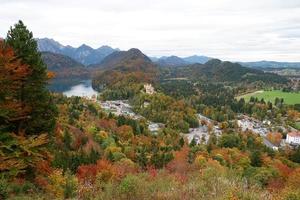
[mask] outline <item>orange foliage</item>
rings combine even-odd
[[[39,174],[46,175],[46,176],[52,173],[53,169],[50,165],[49,161],[43,160],[45,161],[41,161],[37,163],[36,168],[36,172]]]
[[[130,139],[134,136],[133,133],[132,127],[127,125],[123,125],[119,127],[116,130],[117,135],[119,136],[122,141],[126,141]]]
[[[288,178],[286,185],[291,188],[294,189],[298,189],[300,185],[300,168],[295,169],[293,172],[292,172]]]
[[[278,171],[281,176],[286,179],[293,171],[292,169],[285,164],[284,164],[281,162],[276,162],[274,165],[274,166]]]
[[[267,136],[266,136],[269,141],[275,145],[279,146],[282,139],[282,134],[278,132],[274,133],[268,133]]]
[[[22,120],[26,120],[28,117],[30,109],[24,102],[22,98],[22,90],[25,84],[26,79],[30,73],[30,70],[28,66],[24,64],[22,64],[21,60],[16,58],[13,49],[9,47],[2,41],[0,41],[0,86],[1,84],[0,92],[0,96],[4,97],[0,104],[0,110],[4,110],[3,114],[4,113],[9,113],[5,117],[8,122],[14,123],[18,123]]]
[[[111,131],[111,130],[115,130],[117,126],[116,121],[111,119],[102,119],[98,121],[97,120],[96,126],[100,128],[104,128],[103,129]]]
[[[55,78],[55,73],[51,71],[48,71],[47,73],[47,77],[48,79],[52,79]]]

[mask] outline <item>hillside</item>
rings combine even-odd
[[[260,70],[244,67],[237,63],[232,63],[227,61],[223,62],[217,59],[213,59],[203,64],[195,64],[183,67],[177,69],[173,69],[169,68],[168,70],[163,72],[163,78],[184,78],[209,81],[226,82],[251,82],[260,81],[268,83],[286,83],[287,79],[278,75],[270,73],[265,73]]]
[[[60,54],[48,52],[42,52],[42,58],[44,62],[47,66],[48,70],[54,72],[56,77],[58,78],[63,77],[75,77],[73,76],[81,77],[85,77],[89,76],[89,70],[85,68],[85,66],[69,57]]]
[[[101,46],[100,48],[94,49],[84,44],[77,48],[70,46],[65,46],[56,41],[52,39],[44,38],[40,39],[36,39],[38,44],[39,51],[43,52],[46,51],[54,53],[56,53],[68,56],[81,63],[85,65],[88,65],[98,63],[102,61],[106,56],[114,52],[120,50],[118,49],[114,49],[108,46]]]
[[[139,50],[134,48],[127,51],[121,51],[115,52],[105,58],[101,63],[94,65],[88,66],[91,68],[97,69],[98,73],[94,76],[93,81],[93,87],[98,88],[102,85],[113,85],[117,83],[122,81],[141,82],[152,82],[155,78],[157,73],[157,69],[154,63],[145,55]]]

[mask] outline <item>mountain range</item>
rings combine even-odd
[[[52,39],[46,38],[37,39],[38,47],[39,51],[44,52],[50,52],[67,56],[84,65],[93,67],[102,65],[102,62],[106,57],[115,52],[121,51],[117,48],[113,48],[109,46],[102,46],[96,49],[84,44],[77,48],[73,47],[69,45],[65,46],[56,41]],[[204,64],[213,58],[205,56],[194,55],[187,57],[170,56],[156,57],[148,57],[159,66],[166,67],[175,67],[184,66],[192,64]],[[286,62],[264,61],[259,61],[255,62],[237,62],[246,67],[259,69],[270,68],[300,68],[300,62]]]
[[[63,55],[68,56],[76,61],[81,63],[87,66],[93,64],[99,63],[107,56],[112,53],[116,51],[119,51],[119,49],[115,49],[109,46],[102,46],[96,49],[84,44],[77,48],[70,46],[69,45],[65,46],[56,41],[52,39],[47,38],[43,38],[41,39],[36,39],[38,44],[38,47],[39,51],[44,52],[50,52]]]
[[[268,83],[286,83],[287,79],[276,74],[271,73],[267,73],[263,71],[258,69],[254,69],[242,66],[238,63],[234,63],[227,61],[223,62],[217,59],[212,59],[204,64],[193,64],[176,68],[172,67],[164,68],[163,70],[162,77],[165,79],[184,78],[198,80],[202,80],[210,82],[210,81],[215,82],[227,82],[238,83],[242,82],[247,83],[247,82],[252,83],[250,82],[260,81]]]
[[[267,61],[258,61],[256,62],[238,62],[242,65],[248,67],[261,69],[268,68],[296,68],[300,69],[300,62],[285,62]]]

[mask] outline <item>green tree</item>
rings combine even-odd
[[[220,145],[222,147],[231,148],[235,147],[239,147],[239,146],[241,142],[241,141],[240,137],[236,134],[223,134],[221,137],[219,146]]]
[[[35,134],[44,132],[48,132],[52,131],[55,125],[56,108],[52,101],[50,94],[46,86],[48,81],[47,70],[42,60],[41,55],[38,51],[37,43],[33,37],[33,34],[27,28],[21,20],[19,22],[9,29],[7,36],[6,41],[15,51],[17,58],[22,60],[23,63],[27,65],[31,71],[31,74],[26,81],[26,83],[22,89],[20,94],[21,100],[30,106],[31,110],[30,116],[28,120],[23,123],[19,124],[16,128],[24,130],[28,134]]]
[[[256,151],[252,152],[250,157],[251,161],[251,165],[255,167],[260,167],[262,166],[261,153],[260,151]]]

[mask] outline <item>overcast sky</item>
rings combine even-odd
[[[148,55],[153,56],[176,55],[180,56],[199,55],[204,55],[219,58],[224,60],[241,61],[267,60],[288,61],[300,61],[300,0],[71,0],[0,0],[0,36],[5,37],[9,27],[21,19],[33,32],[35,37],[41,38],[45,37],[52,38],[65,45],[79,46],[83,43],[95,48],[103,45],[107,45],[124,50],[134,47],[138,48]]]

